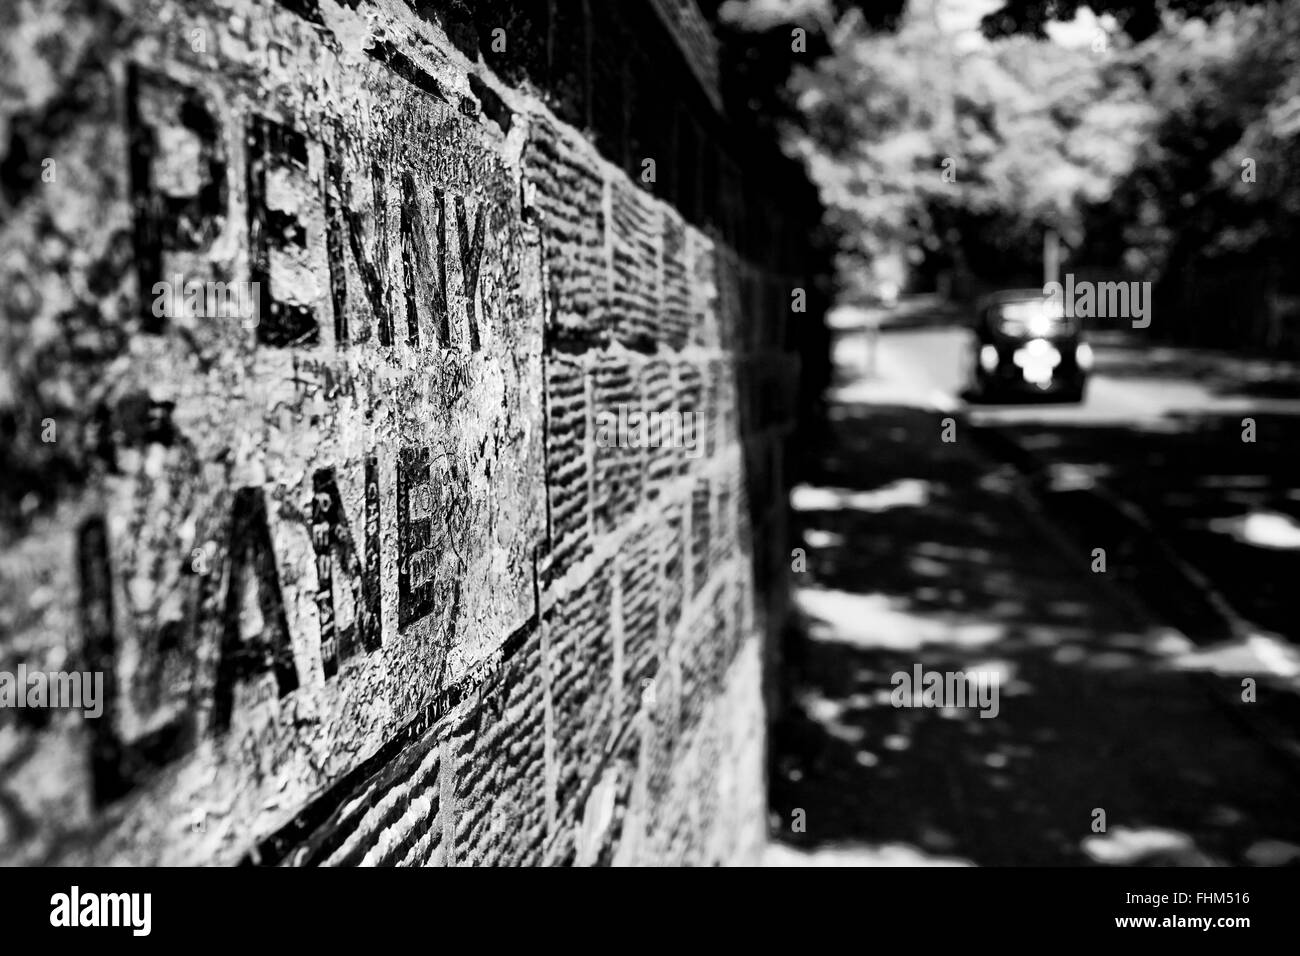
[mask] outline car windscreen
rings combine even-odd
[[[1065,315],[1059,302],[1046,298],[1012,300],[994,304],[989,309],[991,324],[1004,335],[1016,337],[1042,337],[1059,335],[1073,331],[1075,327],[1073,320]]]

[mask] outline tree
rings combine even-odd
[[[787,147],[805,161],[840,239],[841,276],[851,288],[870,263],[901,256],[912,264],[964,273],[1015,262],[1036,273],[1043,231],[1050,226],[1079,241],[1082,206],[1102,196],[1129,167],[1146,118],[1137,81],[1081,50],[1068,50],[1023,36],[991,42],[945,30],[927,7],[916,7],[890,32],[874,30],[852,10],[824,28],[828,52],[813,62],[795,64],[788,86],[790,113],[783,130]],[[776,17],[772,0],[763,0],[764,16]]]
[[[1162,11],[1203,19],[1212,18],[1228,5],[1222,0],[1141,0],[1006,0],[1001,7],[983,18],[981,26],[985,35],[990,38],[1024,34],[1041,38],[1046,36],[1046,24],[1052,21],[1072,21],[1080,9],[1087,8],[1098,16],[1112,15],[1132,40],[1139,42],[1147,39],[1160,31]],[[1266,0],[1236,0],[1235,6],[1250,6]]]

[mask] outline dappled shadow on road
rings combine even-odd
[[[1141,423],[1074,425],[1059,421],[1004,423],[974,433],[998,457],[1013,462],[1027,476],[1055,518],[1113,558],[1110,572],[1155,603],[1195,640],[1213,640],[1222,622],[1203,589],[1162,571],[1163,559],[1142,529],[1116,507],[1111,488],[1137,508],[1146,524],[1159,529],[1158,548],[1175,555],[1222,592],[1228,603],[1256,625],[1300,644],[1295,585],[1300,579],[1300,489],[1300,416],[1256,412],[1249,414],[1170,414]]]
[[[1229,690],[1203,686],[1180,665],[1191,649],[1089,570],[1089,552],[1064,542],[1057,548],[1026,517],[1014,474],[985,465],[962,441],[942,443],[940,416],[908,407],[838,406],[834,437],[811,486],[795,490],[796,529],[807,552],[807,570],[796,577],[800,624],[789,634],[785,655],[791,703],[772,731],[771,799],[774,837],[793,851],[815,851],[833,860],[890,863],[969,862],[982,865],[1015,864],[1285,862],[1293,848],[1300,856],[1300,824],[1290,812],[1298,782],[1290,765],[1232,718]],[[996,673],[996,706],[950,708],[892,706],[896,674],[913,674],[921,671]],[[1107,831],[1095,832],[1100,810]]]

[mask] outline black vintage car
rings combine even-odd
[[[1040,289],[1019,289],[998,292],[984,297],[977,305],[971,356],[971,379],[973,396],[985,401],[1013,397],[1052,397],[1062,401],[1079,402],[1083,400],[1093,357],[1091,347],[1083,340],[1079,319],[1067,315],[1059,303],[1049,300]]]

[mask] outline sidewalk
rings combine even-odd
[[[1300,784],[1293,765],[1251,732],[1221,701],[1240,699],[1234,688],[1223,687],[1217,703],[1184,664],[1190,645],[1180,633],[1164,627],[1090,565],[1091,555],[1036,517],[1013,468],[988,460],[959,420],[954,443],[940,441],[945,413],[928,408],[925,384],[885,380],[857,383],[832,410],[835,446],[826,450],[816,487],[803,486],[795,493],[796,527],[807,553],[807,571],[797,577],[796,601],[806,628],[785,651],[793,705],[773,732],[770,800],[774,838],[768,861],[775,864],[1275,864],[1300,861],[1300,818],[1293,811]],[[1000,677],[997,717],[984,719],[976,709],[895,708],[889,703],[896,671],[911,674],[918,663],[924,671],[995,671]],[[1105,813],[1105,832],[1094,832],[1099,810]]]

